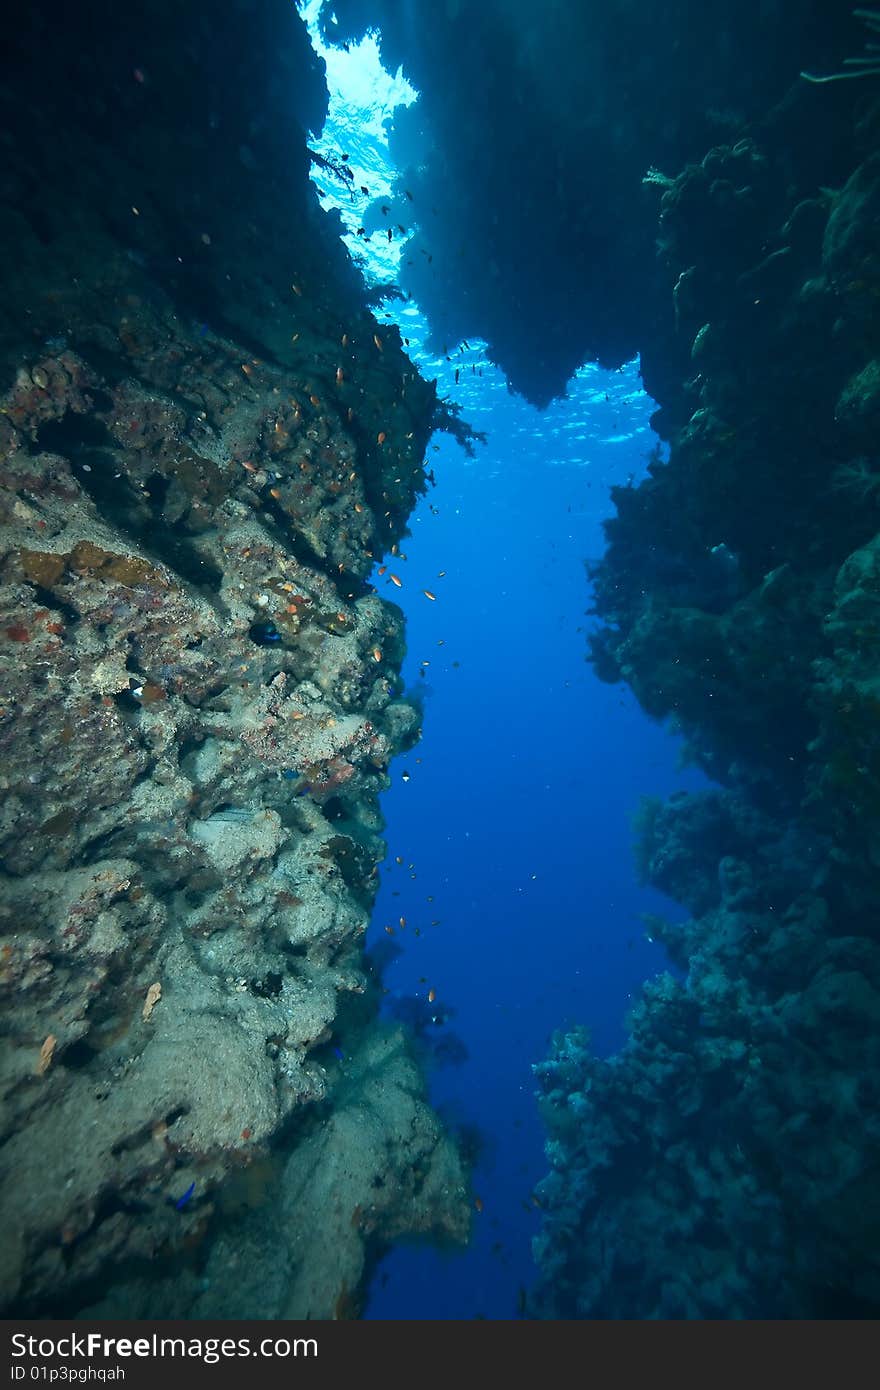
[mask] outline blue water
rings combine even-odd
[[[516,1318],[534,1273],[529,1244],[541,1221],[531,1191],[546,1170],[531,1067],[545,1056],[551,1032],[570,1024],[590,1025],[597,1051],[606,1054],[622,1045],[625,1013],[644,979],[667,966],[661,950],[646,940],[640,914],[653,911],[677,918],[678,907],[636,883],[630,821],[641,797],[706,784],[694,770],[680,771],[677,742],[643,716],[628,690],[601,685],[585,660],[589,594],[584,562],[604,549],[601,521],[611,514],[609,488],[641,477],[653,438],[647,423],[653,406],[641,390],[636,363],[613,375],[585,365],[570,384],[568,397],[539,413],[511,394],[478,343],[432,345],[419,306],[391,301],[383,318],[397,323],[417,366],[487,439],[471,459],[445,434],[437,434],[427,454],[437,482],[413,515],[403,560],[389,564],[403,586],[374,574],[378,591],[404,608],[408,633],[407,684],[425,695],[424,738],[418,747],[392,767],[393,786],[383,798],[389,848],[369,941],[384,952],[392,939],[402,952],[384,972],[391,1014],[405,997],[435,991],[439,1028],[425,1032],[435,1045],[451,1031],[467,1049],[467,1061],[431,1069],[431,1099],[454,1126],[477,1127],[483,1139],[473,1176],[474,1235],[467,1252],[444,1252],[426,1244],[397,1247],[383,1260],[372,1283],[365,1316],[374,1319]],[[356,236],[371,200],[392,187],[385,126],[397,101],[414,99],[399,78],[384,77],[371,39],[346,54],[323,48],[313,29],[314,45],[327,56],[330,112],[318,149],[329,157],[347,156],[354,184],[335,187],[322,170],[316,178],[325,206],[339,208],[350,248],[371,283],[393,281],[406,242]]]
[[[443,1109],[485,1131],[487,1146],[473,1178],[481,1202],[471,1250],[450,1256],[424,1248],[398,1249],[383,1263],[365,1314],[373,1318],[508,1318],[516,1316],[519,1292],[533,1278],[529,1244],[541,1216],[529,1199],[545,1167],[530,1066],[545,1054],[549,1034],[566,1023],[588,1023],[601,1053],[622,1043],[624,1014],[641,981],[665,965],[660,949],[646,942],[640,912],[676,910],[656,894],[636,886],[629,819],[642,793],[661,795],[701,779],[676,772],[678,746],[640,712],[628,692],[600,684],[584,660],[587,591],[582,560],[601,546],[600,519],[609,512],[608,487],[642,466],[640,442],[607,443],[587,469],[556,455],[559,468],[538,468],[549,445],[535,411],[535,429],[526,444],[510,430],[526,408],[502,395],[487,422],[491,439],[472,465],[448,441],[434,457],[438,483],[414,521],[398,597],[408,617],[408,680],[420,685],[419,664],[430,661],[423,742],[393,768],[394,786],[383,799],[390,848],[371,934],[376,942],[403,914],[408,926],[394,937],[405,950],[387,972],[386,984],[403,994],[437,991],[437,1004],[455,1008],[449,1025],[468,1046],[467,1063],[434,1071],[433,1098]],[[437,593],[436,604],[423,599],[423,586]]]

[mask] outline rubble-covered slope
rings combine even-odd
[[[534,1307],[544,1316],[659,1317],[876,1316],[880,1303],[880,844],[880,691],[880,460],[878,456],[880,321],[878,106],[876,77],[859,81],[798,84],[743,138],[719,146],[660,185],[659,256],[667,288],[667,312],[643,350],[644,379],[661,406],[654,423],[671,448],[640,486],[617,490],[607,553],[593,573],[600,628],[593,640],[594,666],[603,678],[628,682],[651,715],[671,721],[719,789],[642,808],[639,858],[646,880],[681,901],[693,916],[682,925],[648,924],[679,969],[650,983],[632,1014],[630,1041],[618,1056],[597,1060],[583,1031],[557,1036],[550,1058],[537,1066],[552,1171],[539,1187],[545,1226],[535,1248],[542,1272]]]
[[[391,331],[376,324],[332,220],[321,213],[308,182],[306,127],[323,119],[324,79],[293,6],[266,0],[227,6],[154,4],[140,19],[93,0],[62,17],[52,5],[31,6],[15,29],[13,74],[0,94],[4,131],[3,318],[0,324],[0,736],[3,1000],[0,1299],[9,1311],[74,1312],[118,1284],[114,1316],[148,1316],[165,1304],[178,1315],[333,1317],[355,1313],[368,1245],[411,1229],[464,1238],[467,1220],[459,1158],[430,1110],[401,1036],[379,1030],[361,950],[384,848],[378,800],[392,756],[418,739],[418,712],[402,697],[403,615],[366,582],[375,560],[397,549],[424,478],[422,460],[436,402]],[[249,1280],[229,1276],[238,1257],[249,1262]]]

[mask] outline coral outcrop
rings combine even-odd
[[[595,568],[594,664],[604,679],[628,681],[649,713],[671,722],[719,789],[644,807],[638,860],[646,880],[681,901],[692,915],[684,924],[648,923],[679,969],[648,984],[631,1017],[631,1039],[615,1058],[595,1058],[582,1030],[556,1037],[549,1059],[536,1066],[552,1171],[538,1188],[544,1212],[536,1312],[563,1317],[755,1317],[876,1316],[880,1305],[880,1231],[876,1193],[880,1166],[880,958],[878,642],[877,380],[880,280],[876,225],[880,180],[877,93],[870,83],[811,85],[801,81],[747,135],[716,147],[665,184],[660,200],[659,251],[668,294],[666,314],[643,344],[644,380],[660,405],[653,423],[670,447],[639,486],[617,490],[606,555]]]
[[[422,460],[436,402],[390,330],[375,321],[355,272],[309,185],[306,131],[323,119],[324,81],[294,7],[269,0],[230,6],[153,4],[148,22],[93,0],[62,18],[52,6],[32,6],[14,32],[16,71],[2,91],[6,216],[0,242],[8,276],[0,331],[0,779],[2,783],[0,988],[3,1000],[0,1298],[8,1311],[59,1315],[99,1302],[126,1270],[114,1315],[135,1316],[167,1297],[176,1315],[340,1317],[355,1309],[371,1244],[409,1230],[467,1234],[460,1160],[425,1103],[402,1037],[377,1029],[361,952],[384,847],[378,801],[392,756],[418,739],[418,712],[402,698],[403,614],[367,583],[374,562],[399,546],[414,499],[425,486]],[[251,1285],[230,1276],[247,1251]]]

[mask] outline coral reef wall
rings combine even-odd
[[[423,480],[422,458],[436,403],[391,331],[373,320],[357,275],[308,182],[307,130],[320,128],[327,96],[322,71],[294,7],[283,0],[128,7],[90,0],[75,6],[27,5],[7,37],[8,72],[0,93],[4,150],[0,353],[0,776],[3,785],[0,980],[3,998],[0,1299],[7,1310],[59,1314],[90,1307],[117,1315],[352,1316],[370,1245],[412,1229],[463,1238],[468,1223],[459,1158],[428,1107],[401,1034],[380,1029],[361,951],[384,847],[378,801],[392,756],[418,739],[418,712],[402,698],[403,615],[366,582],[375,560],[398,547]]]
[[[660,265],[666,309],[642,344],[644,379],[660,407],[653,423],[670,447],[639,486],[617,490],[606,555],[595,569],[594,667],[608,681],[626,680],[650,714],[672,722],[718,788],[643,806],[638,858],[646,881],[682,902],[692,916],[684,924],[648,923],[678,969],[649,983],[631,1017],[631,1039],[617,1057],[598,1060],[581,1030],[556,1037],[549,1060],[537,1066],[552,1170],[539,1187],[545,1223],[535,1249],[542,1270],[534,1307],[542,1316],[655,1317],[877,1316],[880,1306],[880,618],[880,241],[880,96],[876,77],[820,84],[801,79],[737,139],[717,145],[658,186]]]

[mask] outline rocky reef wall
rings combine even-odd
[[[0,94],[4,137],[3,306],[0,324],[0,776],[2,780],[0,989],[3,996],[0,1298],[7,1311],[57,1315],[89,1309],[119,1316],[354,1316],[369,1255],[407,1229],[464,1239],[468,1223],[460,1159],[429,1108],[401,1033],[380,1028],[362,947],[384,849],[378,800],[392,756],[419,739],[418,712],[402,697],[403,615],[367,582],[374,562],[400,548],[412,503],[425,486],[422,458],[437,404],[391,330],[375,322],[358,276],[309,184],[308,130],[320,128],[326,100],[323,72],[293,5],[270,0],[225,5],[156,3],[135,12],[93,0],[75,7],[28,6],[10,38],[12,63]]]
[[[642,345],[644,382],[660,404],[653,424],[670,448],[639,486],[616,490],[606,556],[595,568],[594,668],[606,680],[628,682],[649,714],[672,723],[717,789],[642,806],[638,857],[645,880],[683,903],[692,916],[681,925],[654,919],[647,926],[678,968],[649,983],[631,1016],[631,1039],[617,1057],[597,1059],[583,1030],[557,1036],[549,1059],[537,1066],[551,1170],[539,1187],[545,1225],[535,1247],[541,1271],[534,1309],[554,1317],[783,1317],[876,1316],[880,1307],[880,840],[880,457],[880,241],[880,107],[876,77],[816,84],[803,78],[735,140],[717,145],[674,178],[658,179],[658,249],[667,307]]]

